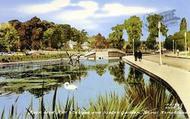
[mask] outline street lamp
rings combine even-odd
[[[184,45],[185,50],[184,50],[187,57],[187,50],[186,52],[187,48],[187,44],[186,39],[187,35],[186,30],[184,34],[185,40],[185,45],[184,43],[185,47]]]
[[[160,65],[162,65],[162,57],[161,44],[160,34],[161,22],[158,22],[158,27],[159,31],[158,34],[159,46],[160,58]]]
[[[135,47],[134,43],[135,45],[134,40],[133,38],[133,56],[134,56],[135,48],[134,47]]]
[[[173,52],[175,55],[175,49],[174,38],[173,41]]]

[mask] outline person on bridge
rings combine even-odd
[[[138,58],[140,62],[142,59],[142,53],[139,49],[138,54]]]
[[[136,50],[134,54],[135,60],[136,62],[138,57],[138,52]]]

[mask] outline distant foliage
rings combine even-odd
[[[25,22],[21,22],[17,20],[13,20],[8,22],[17,30],[20,37],[20,46],[21,50],[25,49],[29,49],[29,50],[33,49],[37,50],[42,48],[43,33],[49,28],[53,26],[54,24],[55,23],[51,23],[46,21],[42,21],[38,18],[36,17],[34,17],[30,20]]]
[[[187,31],[187,22],[185,18],[182,18],[180,25],[180,31]]]
[[[72,40],[73,41],[77,42],[77,46],[81,49],[81,45],[87,40],[87,32],[84,30],[79,30],[73,27],[72,27],[68,24],[57,24],[43,20],[42,20],[37,17],[33,17],[33,18],[25,22],[21,22],[18,20],[12,20],[7,23],[7,28],[3,28],[6,26],[3,24],[1,25],[0,32],[1,37],[0,42],[0,51],[8,50],[19,50],[17,49],[24,50],[34,50],[45,49],[49,48],[52,49],[56,49],[67,48],[68,46],[68,41]],[[14,40],[9,40],[12,39]]]
[[[10,25],[9,23],[4,23],[6,24],[1,24],[0,27],[0,50],[3,51],[7,51],[14,50],[19,48],[20,37],[19,37],[18,33],[15,28]]]
[[[82,48],[82,44],[86,41],[88,40],[88,33],[83,29],[84,30],[79,30],[73,27],[71,30],[72,32],[71,40],[77,42],[77,47],[76,45],[77,50],[81,49]]]
[[[156,38],[154,36],[150,35],[149,35],[146,42],[146,45],[148,49],[156,49]]]
[[[100,49],[104,48],[108,48],[109,46],[109,44],[105,37],[103,36],[99,33],[100,34],[98,34],[94,37],[95,39],[94,44],[94,48],[100,48]]]
[[[166,38],[164,43],[164,47],[168,50],[172,50],[173,48],[173,40],[171,35],[170,35],[167,37]]]
[[[186,40],[188,49],[190,49],[190,31],[187,31],[187,22],[185,18],[184,17],[181,21],[179,28],[179,31],[175,33],[171,36],[171,40],[173,40],[175,44],[175,49],[179,49],[181,51],[185,49],[185,31],[186,33]]]
[[[88,41],[90,48],[97,49],[101,49],[108,48],[109,47],[109,43],[108,40],[101,34],[99,33],[96,35],[88,38]]]
[[[183,50],[184,50],[185,40],[185,38],[184,33],[186,32],[180,31],[178,32],[177,32],[173,35],[172,36],[172,40],[174,40],[176,49]],[[190,32],[187,32],[187,40],[186,38],[187,42],[188,47],[190,47]]]

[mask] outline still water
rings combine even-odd
[[[54,93],[55,88],[57,87],[57,97],[56,101],[61,104],[65,104],[68,97],[74,97],[79,107],[88,107],[90,101],[95,102],[99,96],[103,96],[112,93],[114,93],[119,96],[122,97],[127,89],[127,86],[132,85],[138,88],[139,80],[145,84],[152,82],[152,78],[145,74],[140,72],[121,61],[116,60],[110,61],[100,60],[102,61],[91,61],[85,60],[80,62],[80,65],[74,67],[69,65],[64,61],[57,64],[28,64],[17,66],[0,67],[0,115],[4,109],[7,115],[10,110],[11,106],[15,104],[17,108],[17,112],[22,114],[22,113],[26,112],[26,108],[32,103],[34,109],[32,110],[38,111],[39,105],[39,100],[41,96],[43,96],[45,105],[47,109],[51,109],[52,100]],[[67,90],[64,86],[64,82],[68,82],[77,86],[77,90]],[[158,84],[162,89],[163,87],[167,95],[171,92],[164,86]],[[15,100],[17,100],[16,105]]]

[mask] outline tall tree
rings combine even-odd
[[[57,25],[57,31],[58,29],[61,34],[59,35],[61,35],[60,38],[61,41],[59,41],[63,44],[61,45],[64,45],[64,48],[67,48],[67,43],[70,39],[71,41],[72,29],[71,31],[71,26],[67,24],[61,24]]]
[[[166,38],[164,43],[164,47],[168,50],[172,50],[173,48],[173,40],[171,35],[170,35],[167,37]]]
[[[155,47],[156,41],[157,36],[158,38],[158,30],[159,32],[158,23],[160,22],[163,20],[163,16],[157,15],[159,14],[153,14],[155,15],[150,15],[147,17],[148,25],[149,36],[148,36],[146,44],[149,49],[154,49]],[[161,22],[161,27],[160,30],[162,34],[162,35],[166,37],[167,35],[167,30],[168,32],[167,26],[162,23]]]
[[[182,18],[180,25],[180,31],[187,31],[187,23],[186,18]]]
[[[149,35],[145,44],[147,45],[145,46],[149,49],[155,49],[156,47],[156,37],[154,35],[150,34]]]
[[[140,18],[136,16],[133,16],[128,19],[126,21],[125,19],[124,26],[127,32],[128,36],[128,40],[129,44],[131,44],[132,47],[133,41],[134,39],[135,49],[137,49],[140,45],[140,40],[142,33],[142,27],[143,23]]]
[[[12,20],[8,22],[17,30],[20,37],[20,46],[22,50],[25,49],[41,49],[43,40],[43,34],[46,30],[54,25],[54,23],[51,23],[46,21],[42,21],[37,17],[33,17],[33,18],[25,22],[21,22],[17,20]]]
[[[176,49],[183,50],[184,50],[185,46],[185,41],[184,38],[185,40],[184,33],[186,32],[188,33],[186,35],[188,36],[186,38],[187,42],[187,46],[189,50],[190,48],[190,31],[187,32],[187,28],[187,23],[186,18],[182,18],[180,25],[179,32],[176,32],[173,36],[172,34],[172,38],[171,36],[172,40],[174,40],[176,48]]]
[[[71,26],[67,24],[54,24],[53,22],[49,22],[44,20],[43,21],[37,17],[33,17],[33,18],[25,22],[21,22],[18,20],[12,20],[8,22],[17,30],[17,31],[19,35],[20,39],[19,45],[22,51],[23,50],[27,49],[32,50],[36,50],[45,48],[49,47],[57,49],[62,48],[67,48],[68,45],[67,44],[69,40],[72,40],[77,42],[78,46],[80,46],[86,41],[87,37],[87,32],[84,30],[79,30],[75,28],[71,28]]]
[[[77,40],[77,45],[78,43],[80,47],[86,40],[87,42],[88,37],[87,36],[88,34],[83,28],[80,32],[80,37],[78,41]]]
[[[7,51],[19,49],[19,45],[20,39],[18,33],[14,27],[13,27],[8,23],[3,23],[5,24],[1,24],[0,27],[0,50],[3,51]]]
[[[94,44],[94,48],[100,48],[98,49],[108,48],[109,46],[109,44],[105,37],[103,36],[99,33],[95,36],[94,35],[95,40]]]
[[[58,49],[62,47],[64,42],[66,42],[65,39],[65,37],[63,37],[64,33],[63,32],[62,26],[58,25],[53,26],[55,27],[50,28],[44,32],[44,40],[48,46],[49,47],[53,48]]]
[[[95,42],[95,36],[90,36],[92,37],[88,37],[87,43],[88,42],[90,48],[94,49],[95,48],[95,44],[96,40]]]
[[[188,31],[187,34],[187,45],[189,52],[190,50],[190,31]]]
[[[109,46],[113,48],[115,48],[122,49],[124,45],[123,33],[123,29],[124,29],[122,24],[119,24],[114,27],[112,27],[112,31],[109,35],[109,40],[108,38],[109,42]]]
[[[184,50],[184,46],[185,42],[184,37],[184,32],[176,32],[172,37],[171,36],[172,40],[174,40],[176,45],[176,49],[183,50]],[[187,44],[189,48],[190,46],[190,41],[189,43],[190,39],[190,32],[187,32]]]
[[[52,47],[52,43],[54,39],[53,40],[54,28],[50,28],[46,30],[43,35],[44,43],[45,47],[51,48]]]
[[[42,30],[43,31],[40,25],[41,21],[40,18],[39,18],[35,16],[36,17],[34,17],[26,22],[24,24],[25,29],[27,37],[25,36],[27,41],[27,45],[31,48],[29,49],[36,49],[34,50],[39,49],[41,48],[41,41],[43,34]]]
[[[84,29],[82,30],[81,31],[73,27],[72,29],[72,33],[71,40],[77,42],[77,48],[78,50],[81,49],[82,46],[81,46],[86,40],[87,42],[88,36],[87,37],[88,34]]]

